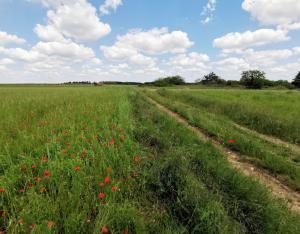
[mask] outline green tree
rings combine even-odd
[[[240,80],[240,83],[246,86],[247,88],[252,89],[261,89],[267,81],[265,77],[265,73],[263,71],[255,70],[250,70],[248,71],[244,71]]]
[[[226,81],[222,79],[217,75],[213,72],[210,73],[204,76],[201,80],[197,80],[196,82],[201,83],[205,85],[210,84],[225,84],[226,82]]]
[[[171,76],[169,77],[161,78],[157,80],[156,79],[153,83],[153,85],[162,87],[164,86],[177,85],[181,85],[185,84],[185,83],[184,79],[180,76]]]
[[[298,88],[300,88],[300,70],[294,79],[292,83],[292,84]]]

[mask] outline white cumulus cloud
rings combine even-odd
[[[0,45],[13,44],[22,44],[26,42],[25,39],[19,37],[15,35],[10,34],[6,33],[8,32],[0,31]]]
[[[226,34],[226,35],[219,38],[214,39],[213,44],[214,47],[219,48],[226,50],[233,50],[242,49],[260,46],[272,43],[275,43],[289,40],[289,38],[287,34],[288,32],[284,30],[264,29],[258,29],[260,30],[252,31],[247,31],[242,33],[238,32],[234,32]]]
[[[123,4],[122,1],[123,0],[105,0],[104,4],[100,6],[100,12],[103,14],[110,14],[110,9],[113,9],[115,12],[117,8]]]

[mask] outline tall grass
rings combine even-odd
[[[299,167],[300,155],[292,151],[288,148],[279,146],[257,137],[256,135],[235,126],[228,117],[212,113],[201,107],[195,107],[185,100],[169,98],[170,97],[153,92],[147,92],[151,97],[167,106],[187,119],[189,123],[206,131],[210,135],[228,147],[235,151],[237,151],[244,155],[248,156],[246,159],[265,169],[269,170],[271,173],[293,189],[300,191],[300,172]],[[234,144],[229,140],[235,140]]]
[[[201,107],[210,112],[223,115],[240,124],[246,126],[259,132],[277,137],[289,142],[300,145],[300,93],[296,91],[260,91],[238,90],[182,90],[170,90],[158,91],[162,94],[174,100],[182,100],[196,107]]]
[[[292,233],[299,232],[300,228],[297,215],[292,214],[282,202],[273,198],[266,189],[252,178],[246,177],[231,167],[224,157],[210,144],[201,142],[192,132],[165,114],[160,112],[140,96],[134,98],[136,109],[135,115],[137,120],[136,137],[146,148],[151,148],[155,159],[147,165],[148,173],[145,177],[146,184],[174,218],[187,227],[188,233],[220,233],[224,232],[235,233]]]

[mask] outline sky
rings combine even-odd
[[[192,82],[213,71],[225,80],[239,80],[242,71],[256,69],[265,71],[267,78],[273,80],[292,80],[300,69],[300,0],[129,0],[0,0],[0,83],[59,83],[71,81],[125,81],[144,82],[171,75],[182,75],[187,82]]]

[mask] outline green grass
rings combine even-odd
[[[146,184],[155,196],[168,211],[171,216],[187,228],[189,233],[289,233],[300,232],[298,218],[290,213],[283,203],[271,197],[265,188],[253,179],[245,176],[231,167],[224,157],[210,144],[201,142],[192,132],[175,120],[163,113],[159,113],[156,108],[138,96],[134,100],[136,108],[135,116],[137,120],[136,138],[146,147],[152,149],[154,160],[145,165],[148,172],[145,176]]]
[[[265,169],[269,170],[271,173],[293,189],[300,191],[300,168],[299,170],[300,157],[299,153],[294,152],[288,148],[277,145],[260,138],[256,135],[250,132],[241,129],[234,125],[231,119],[226,116],[208,112],[203,106],[194,106],[184,99],[180,99],[180,97],[173,98],[168,95],[170,93],[148,91],[147,94],[156,100],[167,106],[187,119],[189,123],[204,130],[210,135],[228,147],[235,151],[237,151],[244,155],[248,156],[246,159]],[[232,139],[236,141],[235,143],[227,142]]]
[[[249,128],[265,134],[274,136],[289,142],[300,145],[300,93],[297,91],[272,91],[232,90],[210,89],[171,89],[167,90],[159,90],[160,93],[174,100],[179,100],[187,102],[193,106],[203,108],[209,112],[225,116],[236,122]]]
[[[53,86],[23,87],[0,87],[0,222],[0,230],[9,233],[100,233],[104,226],[112,233],[212,233],[296,233],[300,230],[298,216],[290,212],[284,203],[271,197],[265,188],[252,179],[244,176],[230,167],[222,155],[213,147],[200,141],[195,135],[148,103],[131,87],[57,87]],[[104,182],[106,177],[110,178],[110,182],[100,186]],[[105,199],[99,199],[100,192],[105,194]]]

